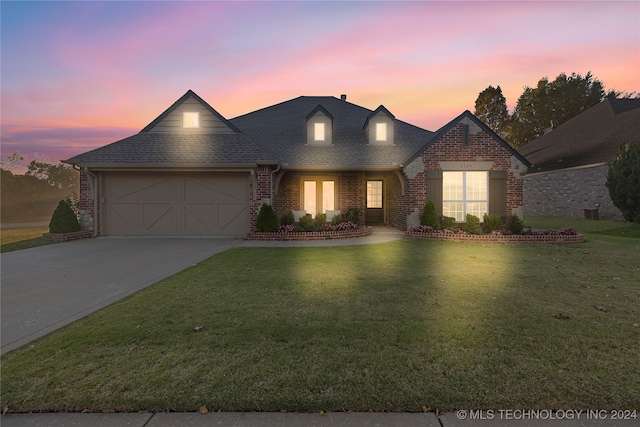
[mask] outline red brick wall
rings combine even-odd
[[[517,209],[517,213],[522,217],[523,195],[523,181],[520,174],[525,172],[526,168],[517,159],[512,167],[513,154],[489,134],[482,130],[474,132],[472,128],[468,138],[468,143],[464,145],[464,124],[458,124],[440,138],[421,155],[424,171],[418,173],[412,178],[407,178],[407,188],[405,196],[401,202],[405,217],[417,209],[421,212],[426,202],[426,170],[440,170],[440,162],[493,162],[492,170],[507,171],[507,215],[511,215]]]

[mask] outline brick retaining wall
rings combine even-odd
[[[92,232],[87,230],[83,231],[74,232],[68,233],[43,233],[43,238],[49,240],[53,240],[59,242],[63,242],[82,239],[85,238],[92,238]]]
[[[320,240],[343,239],[368,236],[371,235],[372,227],[366,225],[355,230],[337,231],[309,232],[276,233],[253,232],[247,235],[247,240],[288,241],[303,240]]]
[[[580,234],[572,235],[487,235],[457,234],[425,233],[420,232],[408,231],[404,233],[404,238],[415,239],[423,239],[447,241],[462,242],[504,243],[584,243],[584,235]]]

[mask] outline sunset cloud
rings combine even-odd
[[[373,109],[382,103],[400,119],[434,131],[465,110],[473,111],[476,95],[490,85],[500,85],[511,109],[525,86],[534,86],[541,77],[555,78],[561,72],[591,73],[609,88],[627,92],[640,91],[640,3],[634,2],[210,2],[2,2],[2,155],[12,152],[46,152],[51,159],[65,158],[138,132],[189,89],[195,91],[228,119],[299,95],[348,95],[348,101]]]

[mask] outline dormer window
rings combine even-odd
[[[370,145],[394,145],[394,128],[395,118],[385,107],[381,105],[367,117],[364,126],[364,130],[368,137],[368,141]]]
[[[318,122],[314,123],[314,141],[319,142],[324,142],[326,138],[325,132],[325,128],[326,124],[323,122]]]
[[[325,108],[319,105],[306,116],[307,123],[307,145],[332,145],[333,128],[332,130],[333,117]]]
[[[200,128],[200,113],[198,112],[183,112],[183,128]]]
[[[384,123],[376,123],[376,135],[375,137],[376,141],[382,142],[387,141],[387,123],[382,122]]]

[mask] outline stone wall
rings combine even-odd
[[[527,215],[532,216],[561,216],[584,217],[584,209],[598,207],[599,219],[623,219],[622,214],[613,204],[610,198],[608,190],[605,185],[608,168],[608,164],[592,166],[528,175],[524,179],[524,202]]]

